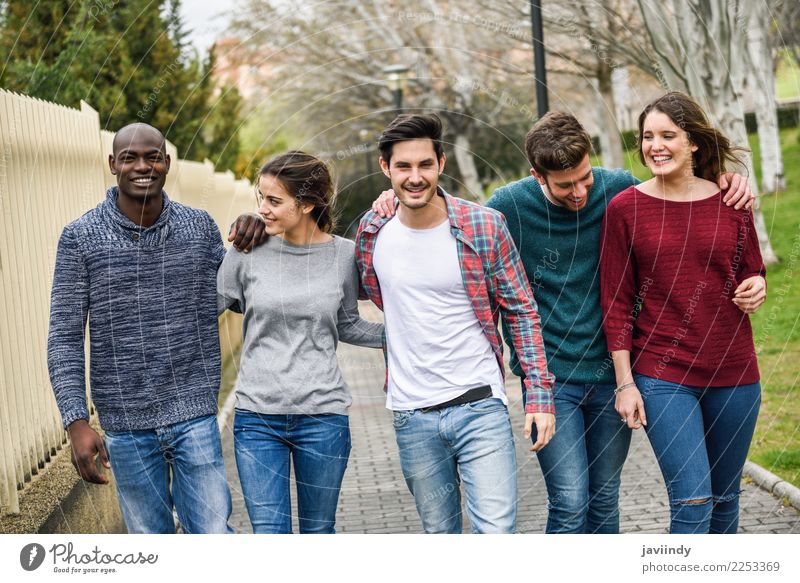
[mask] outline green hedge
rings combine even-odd
[[[800,109],[797,105],[789,107],[780,107],[777,109],[779,129],[784,129],[796,127],[800,124]],[[754,112],[745,114],[745,124],[748,133],[755,133],[757,130],[756,114]]]

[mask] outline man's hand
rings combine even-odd
[[[616,396],[615,409],[620,415],[622,422],[625,422],[630,429],[638,429],[647,425],[644,404],[640,392],[636,386],[631,386],[620,391]]]
[[[728,206],[734,205],[735,210],[739,210],[743,208],[747,210],[751,209],[756,198],[750,189],[749,182],[747,178],[738,174],[730,172],[719,175],[718,184],[721,190],[728,190],[722,201]]]
[[[766,280],[761,276],[753,276],[743,281],[737,288],[734,293],[733,302],[740,310],[746,314],[752,314],[765,302],[766,296]]]
[[[255,213],[247,213],[239,216],[231,227],[228,238],[228,242],[233,242],[233,246],[238,250],[247,253],[267,240],[269,236],[265,230],[265,223],[261,216]]]
[[[382,218],[391,217],[396,214],[396,203],[397,199],[392,188],[388,190],[383,191],[379,197],[372,203],[372,210],[378,214]]]
[[[107,452],[102,438],[88,423],[84,418],[70,424],[68,428],[72,450],[71,460],[73,465],[82,479],[95,484],[108,484],[108,479],[96,466],[95,458],[99,455],[100,460],[105,468],[110,469],[110,465]]]
[[[537,452],[546,446],[552,438],[555,433],[555,415],[548,413],[527,413],[525,419],[524,436],[526,440],[531,438],[533,424],[536,423],[537,439],[529,451]]]

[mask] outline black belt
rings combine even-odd
[[[467,403],[483,400],[492,396],[492,388],[487,385],[471,389],[459,396],[443,403],[422,408],[419,409],[420,412],[425,413]]]

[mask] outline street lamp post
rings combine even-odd
[[[373,185],[373,181],[371,157],[372,153],[371,149],[367,143],[369,136],[369,132],[366,128],[359,131],[359,136],[362,142],[367,145],[365,156],[367,187],[371,197],[375,192]]]
[[[545,51],[543,41],[543,28],[541,10],[541,0],[530,0],[534,62],[535,71],[534,78],[536,89],[537,111],[540,118],[546,114],[549,109],[549,104],[545,66]]]
[[[393,65],[384,68],[383,71],[387,78],[387,84],[389,88],[393,93],[394,100],[394,104],[396,115],[402,114],[403,100],[403,93],[406,79],[405,76],[409,69],[404,65]]]

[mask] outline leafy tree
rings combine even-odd
[[[210,54],[204,61],[190,48],[180,13],[181,0],[151,0],[147,2],[127,0],[44,0],[33,3],[16,0],[0,1],[0,85],[5,88],[74,107],[83,99],[100,111],[101,126],[114,130],[129,123],[140,121],[159,127],[184,157],[201,159],[214,153],[225,168],[234,168],[239,149],[235,140],[226,148],[219,148],[223,134],[237,127],[241,101],[238,95],[224,92],[224,100],[211,106],[213,60]],[[220,114],[215,116],[212,109],[220,109]]]
[[[213,161],[217,168],[235,170],[240,152],[240,142],[238,134],[240,126],[241,112],[243,103],[240,94],[235,86],[225,86],[220,89],[218,97],[212,106],[208,121],[205,125],[206,140],[208,152],[208,158]]]

